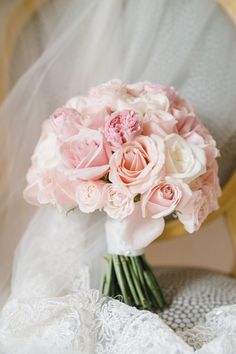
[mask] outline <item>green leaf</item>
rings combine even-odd
[[[176,210],[172,213],[172,217],[175,219],[178,218],[178,214],[182,214],[182,212],[178,210]]]
[[[76,207],[74,207],[70,209],[66,212],[66,216],[71,212],[76,211],[74,210],[78,209],[77,205]]]
[[[134,201],[135,203],[140,201],[141,197],[141,194],[137,194],[134,198]]]
[[[108,173],[102,177],[101,180],[102,180],[107,183],[111,183],[111,181],[109,179],[109,173]]]

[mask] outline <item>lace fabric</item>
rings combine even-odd
[[[106,354],[142,353],[181,354],[193,353],[195,348],[197,354],[210,353],[213,347],[214,353],[231,354],[235,353],[236,315],[236,305],[219,307],[207,314],[206,320],[199,325],[176,334],[157,314],[130,307],[116,300],[103,297],[98,290],[93,290],[97,283],[98,276],[94,276],[93,262],[105,251],[94,246],[92,261],[86,259],[92,243],[88,241],[94,230],[89,228],[87,223],[95,222],[97,232],[103,223],[100,217],[96,224],[96,215],[90,216],[86,221],[83,215],[77,213],[70,215],[66,218],[53,209],[49,208],[38,211],[18,247],[12,286],[12,293],[0,316],[0,354],[7,354],[76,354],[80,353],[87,354],[99,353]],[[54,223],[47,223],[48,219]],[[65,230],[72,231],[65,234]],[[59,254],[64,254],[63,258]]]

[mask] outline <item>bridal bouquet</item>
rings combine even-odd
[[[209,213],[218,207],[217,199],[220,194],[216,158],[219,154],[214,139],[200,121],[190,103],[180,96],[173,87],[165,87],[147,82],[142,82],[130,85],[125,84],[118,80],[113,80],[90,90],[89,95],[85,97],[80,96],[70,99],[63,107],[59,108],[43,123],[41,136],[32,157],[32,165],[27,174],[27,186],[24,192],[24,197],[28,202],[38,205],[49,203],[66,212],[79,208],[80,212],[91,213],[98,210],[108,213],[105,225],[108,253],[106,258],[107,264],[103,287],[104,295],[118,297],[128,304],[147,309],[162,308],[165,303],[164,296],[156,279],[144,257],[144,249],[163,232],[166,216],[178,218],[188,232],[192,233],[198,229]]]

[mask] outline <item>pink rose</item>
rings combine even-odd
[[[86,109],[83,113],[82,118],[82,124],[86,127],[97,130],[103,131],[104,129],[106,120],[109,116],[111,112],[111,110],[107,107],[102,107],[94,105],[92,105]]]
[[[176,93],[171,103],[169,111],[173,114],[177,121],[176,127],[178,134],[184,138],[187,142],[198,146],[204,149],[205,153],[206,153],[207,165],[211,164],[214,159],[219,156],[219,152],[216,146],[216,142],[215,141],[210,134],[207,128],[203,126],[203,125],[199,119],[196,115],[192,106],[188,101],[183,98],[176,92]]]
[[[177,91],[173,90],[171,96],[169,96],[170,104],[169,108],[169,112],[174,115],[174,116],[177,120],[181,120],[183,118],[190,118],[195,116],[195,112],[190,102],[185,99],[181,96],[179,94]]]
[[[214,160],[205,173],[201,176],[191,182],[190,185],[191,189],[194,191],[201,189],[208,190],[213,190],[214,192],[210,199],[209,200],[211,201],[211,205],[210,209],[213,210],[217,209],[218,203],[218,198],[221,194],[222,193],[219,182],[218,171],[218,166],[216,160]]]
[[[151,137],[141,136],[143,135],[137,137],[133,140],[121,146],[112,156],[110,162],[110,168],[109,179],[115,184],[128,187],[131,193],[134,194],[142,193],[149,189],[152,186],[156,179],[160,177],[162,173],[162,168],[165,160],[163,140],[156,136]]]
[[[93,212],[101,208],[103,204],[102,201],[102,193],[103,187],[105,183],[102,181],[88,181],[84,182],[80,182],[76,190],[76,200],[79,206],[79,208],[82,212],[89,213]]]
[[[142,134],[148,136],[152,134],[155,134],[163,138],[167,135],[171,134],[176,132],[176,120],[170,113],[163,111],[160,110],[155,113],[151,111],[147,112],[144,117],[143,130]]]
[[[98,131],[82,127],[78,134],[68,139],[61,145],[60,149],[63,160],[65,165],[67,169],[67,174],[72,178],[78,178],[82,180],[96,180],[101,178],[108,172],[109,168],[109,161],[111,152],[109,147],[107,143],[105,143],[102,133]]]
[[[134,203],[133,196],[129,191],[128,189],[122,186],[120,186],[108,183],[104,186],[103,195],[104,205],[104,209],[111,218],[118,219],[122,219],[130,215],[134,210]]]
[[[188,134],[195,130],[195,129],[199,124],[199,120],[195,115],[195,114],[184,115],[179,118],[177,118],[177,123],[176,127],[177,127],[178,134],[185,138],[186,136],[187,138]]]
[[[192,194],[190,189],[187,184],[181,183],[180,181],[166,178],[166,180],[162,180],[158,182],[155,186],[142,195],[141,202],[142,208],[142,212],[143,218],[150,214],[154,218],[160,218],[169,215],[175,211],[179,205],[185,205],[190,198]]]
[[[28,185],[25,189],[23,194],[26,201],[34,205],[49,204],[55,205],[59,210],[63,209],[68,210],[76,206],[75,196],[75,192],[77,184],[77,181],[70,181],[63,173],[52,170],[45,170],[42,174],[37,171],[29,171],[27,178]]]
[[[208,215],[210,211],[209,206],[208,195],[204,193],[205,192],[201,189],[193,192],[192,197],[189,202],[184,206],[181,208],[179,208],[180,213],[178,213],[178,217],[181,222],[184,226],[185,230],[191,233],[198,230],[203,222],[206,218]]]
[[[28,172],[27,177],[28,186],[26,188],[24,192],[24,196],[27,201],[35,205],[46,204],[50,203],[57,206],[59,208],[70,208],[75,205],[74,194],[75,182],[71,181],[64,175],[62,171],[58,172],[58,170],[61,166],[61,160],[58,140],[56,135],[49,120],[46,120],[43,125],[40,139],[35,149],[32,159],[32,165]]]
[[[81,126],[81,116],[77,110],[70,108],[58,108],[50,117],[50,121],[54,130],[59,137],[63,139],[65,139],[69,137],[77,134]]]
[[[114,147],[118,147],[123,144],[127,142],[130,138],[140,134],[142,128],[141,123],[141,116],[134,111],[124,110],[125,111],[115,112],[111,115],[110,119],[106,122],[104,134],[108,142]]]

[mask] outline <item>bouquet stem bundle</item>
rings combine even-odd
[[[165,300],[160,287],[150,267],[143,256],[133,256],[111,255],[106,256],[106,271],[103,286],[103,294],[115,298],[122,298],[122,301],[128,305],[143,309],[152,310],[162,309],[165,305]]]

